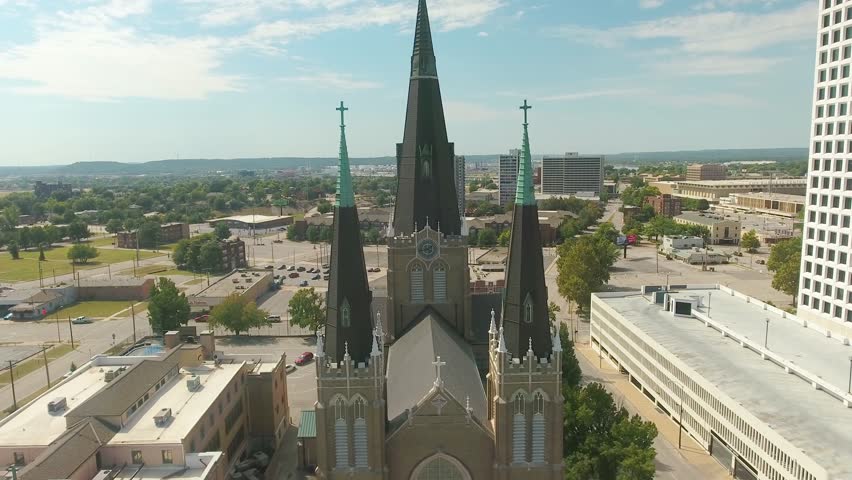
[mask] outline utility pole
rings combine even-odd
[[[682,424],[683,412],[683,406],[682,391],[681,396],[679,403],[679,417],[678,424],[679,428],[678,437],[678,449],[681,449],[682,445],[682,434],[683,428]]]
[[[47,379],[47,386],[49,389],[51,385],[49,369],[47,355],[46,356],[47,347],[43,347],[42,350],[44,360],[45,364],[45,371]]]
[[[136,334],[135,313],[135,308],[133,303],[131,303],[132,322],[133,334],[133,339],[134,345],[136,344],[137,340]]]
[[[72,350],[74,350],[73,328],[73,326],[70,315],[69,314],[68,320],[69,328],[71,343]]]
[[[765,320],[766,326],[765,331],[765,335],[764,348],[768,350],[768,333],[770,320],[767,317]]]
[[[11,386],[13,401],[13,411],[17,410],[16,396],[14,380],[14,373],[13,369],[14,365],[14,361],[9,359],[9,370],[11,382]]]
[[[61,342],[60,321],[58,317],[58,311],[63,308],[60,304],[60,306],[55,313],[55,321],[57,328],[57,339],[60,344]]]
[[[376,243],[377,267],[380,267],[380,253],[379,244],[378,242]]]
[[[40,261],[38,262],[38,266],[39,278],[40,288],[44,288],[43,276],[42,269],[42,262]]]
[[[710,317],[710,313],[712,296],[712,292],[708,292],[708,299],[707,314],[708,318]]]
[[[107,266],[108,270],[108,274],[110,281],[111,279],[111,265],[109,264]]]
[[[272,242],[270,243],[271,247],[271,251],[272,261],[273,267],[275,263],[274,248],[274,242]]]

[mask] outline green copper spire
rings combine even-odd
[[[354,207],[355,203],[351,177],[346,139],[345,134],[345,113],[348,109],[341,100],[340,106],[336,110],[340,112],[341,118],[341,122],[340,127],[341,131],[339,153],[339,171],[335,205],[338,207]]]
[[[524,125],[522,152],[522,158],[520,159],[516,190],[515,205],[527,206],[532,205],[536,205],[532,175],[533,175],[532,168],[531,154],[528,130],[528,112],[532,107],[524,99],[524,105],[519,108],[524,111]]]

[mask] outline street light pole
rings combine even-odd
[[[765,328],[765,335],[764,348],[768,350],[768,335],[769,325],[770,321],[768,317],[765,320],[766,327]]]
[[[135,308],[132,302],[131,304],[132,321],[133,333],[133,339],[134,345],[136,344],[137,340],[136,334],[135,313]]]
[[[14,365],[14,361],[9,359],[9,370],[11,382],[11,386],[13,401],[13,411],[17,410],[16,396],[14,380],[14,373],[13,369]]]
[[[850,369],[849,382],[847,390],[847,393],[852,394],[852,356],[849,357],[850,363]]]
[[[708,318],[711,316],[710,313],[711,308],[712,292],[708,292],[708,299],[707,314]]]
[[[74,350],[73,328],[73,324],[71,320],[71,319],[70,315],[68,318],[70,337],[72,350]]]
[[[45,371],[47,379],[47,387],[50,388],[51,384],[50,377],[48,361],[46,353],[47,347],[43,346],[42,351],[45,364]]]

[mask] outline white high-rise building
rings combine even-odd
[[[460,216],[464,219],[465,205],[465,197],[466,185],[465,181],[466,169],[466,160],[465,156],[455,156],[454,167],[454,180],[456,188],[458,208]]]
[[[601,155],[581,155],[577,153],[567,153],[563,156],[544,156],[542,163],[542,193],[554,195],[574,195],[581,193],[599,196],[603,190],[604,167],[605,157]]]
[[[798,316],[826,328],[836,337],[852,338],[852,324],[842,322],[852,322],[852,269],[849,265],[852,228],[852,125],[849,110],[852,57],[852,8],[849,3],[838,0],[818,0],[819,9],[814,96],[812,116],[807,202],[803,240],[801,274],[798,303]]]
[[[501,207],[505,206],[514,201],[516,190],[520,156],[521,152],[517,149],[513,149],[506,155],[500,155],[499,164],[499,203]]]

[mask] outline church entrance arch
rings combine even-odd
[[[422,461],[415,469],[409,480],[471,480],[471,476],[463,464],[455,458],[445,454],[438,453]]]

